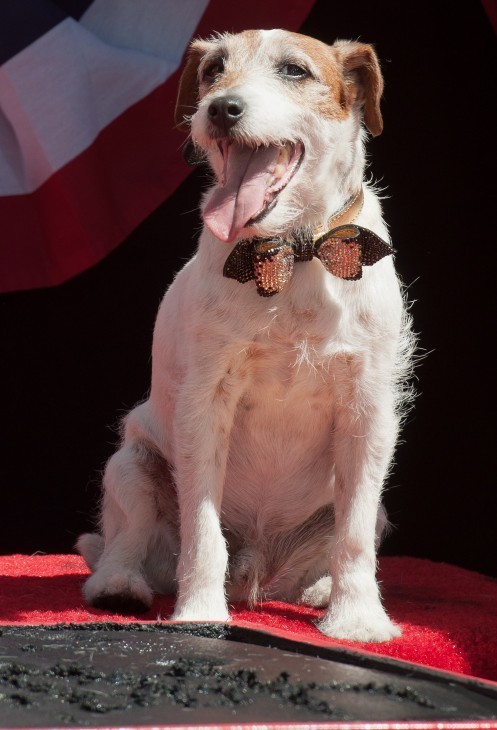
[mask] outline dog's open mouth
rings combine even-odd
[[[217,238],[228,243],[233,242],[243,228],[260,220],[276,203],[277,196],[288,184],[298,168],[305,151],[301,142],[289,142],[279,145],[261,146],[254,148],[229,140],[223,140],[218,143],[224,164],[222,175],[204,210],[204,221]]]

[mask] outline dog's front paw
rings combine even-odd
[[[123,614],[136,614],[146,612],[151,606],[153,594],[143,578],[138,574],[128,572],[116,573],[108,575],[102,571],[97,571],[94,575],[90,576],[83,588],[83,594],[88,603],[96,608]]]
[[[372,607],[366,606],[362,607],[356,606],[336,611],[331,607],[317,624],[320,631],[329,637],[362,642],[386,642],[401,635],[401,629],[391,621],[381,605]]]
[[[223,599],[213,600],[189,599],[182,601],[179,598],[172,618],[174,620],[188,622],[192,621],[197,622],[207,621],[224,622],[229,620],[229,612],[224,596]]]

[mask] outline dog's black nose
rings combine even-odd
[[[235,96],[225,96],[218,98],[211,102],[208,108],[208,116],[211,122],[217,127],[226,131],[237,123],[243,116],[246,108],[246,104],[242,98]]]

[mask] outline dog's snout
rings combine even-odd
[[[208,116],[211,122],[216,126],[226,131],[240,120],[244,114],[246,107],[244,100],[240,97],[236,96],[223,96],[212,101],[208,108]]]

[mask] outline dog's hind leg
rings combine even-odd
[[[159,552],[157,545],[160,540],[162,554],[169,554],[169,560],[163,560],[160,587],[163,592],[174,591],[175,560],[173,556],[176,540],[161,509],[167,498],[174,501],[170,472],[164,459],[142,441],[135,439],[126,444],[112,456],[107,465],[104,477],[104,494],[101,520],[104,546],[100,556],[92,567],[94,572],[83,588],[84,597],[92,606],[123,613],[136,613],[146,611],[151,604],[153,596],[151,582],[147,577],[145,565],[152,562],[152,580],[157,585],[156,559],[148,555],[151,544]],[[93,557],[91,541],[84,535],[80,545],[84,557],[90,544],[90,564]],[[173,503],[170,510],[176,510]],[[162,484],[157,484],[160,476]]]

